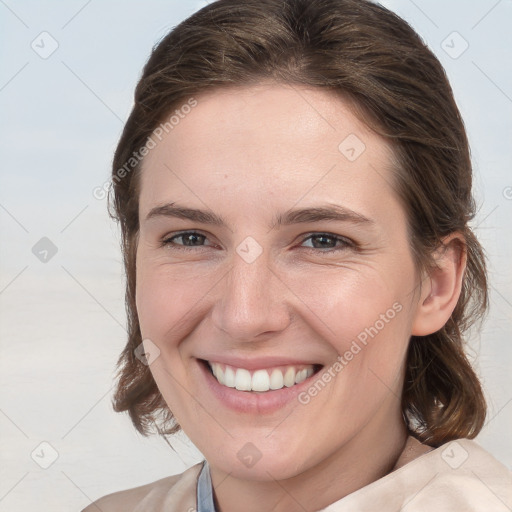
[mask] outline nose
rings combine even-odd
[[[213,308],[212,319],[215,326],[228,335],[232,340],[241,341],[257,341],[276,334],[286,329],[290,322],[291,316],[291,292],[275,271],[270,268],[267,258],[263,255],[249,264],[236,254],[231,269],[219,285],[217,299]]]

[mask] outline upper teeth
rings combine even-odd
[[[288,366],[280,368],[266,369],[257,370],[252,373],[246,369],[233,367],[209,361],[208,363],[212,371],[218,382],[222,385],[244,391],[260,391],[277,390],[285,387],[290,387],[303,381],[314,373],[313,365],[307,365],[297,368],[294,366]]]

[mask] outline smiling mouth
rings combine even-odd
[[[263,392],[276,391],[286,387],[288,388],[301,383],[313,375],[319,372],[323,365],[319,364],[297,365],[288,365],[252,371],[242,368],[237,368],[226,364],[203,360],[200,360],[214,377],[220,385],[241,391],[256,392]]]

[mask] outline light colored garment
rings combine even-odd
[[[331,504],[318,512],[512,512],[512,472],[494,458],[474,441],[465,439],[450,442],[436,449],[423,445],[410,436],[404,449],[391,473]],[[204,461],[191,467],[182,473],[141,486],[107,495],[85,508],[82,512],[194,512],[198,510],[197,501],[198,479],[202,470],[208,470],[208,465]],[[202,482],[210,480],[201,477]]]

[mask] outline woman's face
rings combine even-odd
[[[152,373],[162,395],[186,434],[214,467],[238,476],[260,480],[282,479],[294,476],[345,450],[357,440],[385,438],[390,429],[403,430],[400,403],[405,356],[416,313],[417,279],[408,242],[405,212],[392,188],[391,152],[384,140],[366,128],[340,99],[322,90],[288,85],[264,84],[220,90],[195,97],[194,107],[182,109],[167,133],[161,130],[143,164],[140,199],[140,235],[137,254],[137,308]],[[212,364],[223,385],[211,374],[207,361]]]

